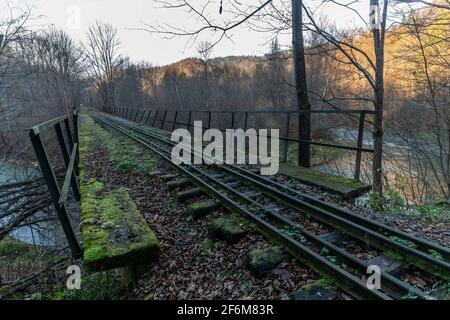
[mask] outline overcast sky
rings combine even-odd
[[[117,27],[124,52],[135,61],[144,60],[153,64],[162,65],[174,62],[188,57],[195,56],[195,46],[186,48],[186,38],[179,38],[170,40],[162,39],[160,35],[151,34],[144,31],[138,31],[129,29],[143,27],[143,23],[154,24],[170,22],[179,25],[185,25],[192,23],[184,12],[157,8],[157,4],[151,0],[30,0],[36,7],[36,12],[45,15],[45,21],[65,30],[76,40],[83,40],[87,27],[98,19],[112,24]],[[262,33],[248,31],[244,28],[239,28],[233,32],[233,42],[224,41],[217,46],[214,51],[214,56],[241,55],[260,55],[268,51],[268,36]],[[355,23],[348,12],[334,8],[328,15],[330,19],[339,25]],[[363,15],[368,15],[367,0],[361,0],[360,8]],[[289,42],[289,36],[281,40],[285,44]],[[79,24],[77,27],[76,16],[79,11]],[[194,4],[205,0],[193,0]],[[217,0],[217,12],[219,5]]]

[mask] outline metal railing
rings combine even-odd
[[[78,179],[79,173],[78,160],[79,156],[78,113],[76,110],[75,113],[55,118],[35,126],[29,129],[29,135],[44,178],[67,240],[74,258],[80,258],[82,255],[82,249],[76,237],[71,219],[67,208],[66,203],[70,188],[72,189],[75,200],[80,202],[80,192]],[[63,184],[61,189],[59,184],[49,158],[45,145],[41,136],[41,133],[52,128],[55,130],[60,149],[66,168],[66,172]]]
[[[284,134],[279,139],[284,142],[283,157],[282,161],[286,162],[288,158],[288,151],[289,143],[303,143],[331,148],[347,150],[356,152],[354,178],[359,179],[361,175],[362,153],[374,153],[373,148],[363,148],[365,126],[368,115],[374,115],[376,112],[369,110],[340,110],[336,109],[303,111],[299,110],[254,110],[232,111],[189,110],[185,111],[177,110],[147,109],[126,107],[115,107],[111,109],[113,115],[136,122],[141,123],[162,129],[166,128],[173,131],[181,126],[185,127],[189,131],[194,128],[195,114],[203,114],[207,115],[208,125],[203,129],[210,129],[214,113],[220,115],[223,120],[229,114],[229,123],[228,128],[216,128],[222,131],[235,128],[239,114],[243,116],[243,124],[242,128],[245,132],[248,128],[249,116],[257,114],[273,114],[284,115]],[[302,140],[290,137],[290,129],[292,121],[292,115],[297,115],[308,112],[314,114],[336,114],[349,115],[359,120],[356,146],[351,146],[340,144],[309,140]],[[188,119],[186,123],[179,120],[182,114]]]

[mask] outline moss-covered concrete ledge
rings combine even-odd
[[[84,254],[83,258],[86,269],[93,271],[100,271],[130,266],[135,267],[150,264],[156,260],[160,253],[160,246],[157,238],[132,200],[127,189],[121,188],[114,190],[106,190],[102,182],[94,179],[87,179],[85,172],[85,166],[93,149],[97,147],[99,143],[104,143],[110,157],[114,156],[113,163],[119,166],[119,170],[125,170],[123,165],[128,163],[128,158],[119,154],[119,150],[122,142],[92,121],[89,117],[83,116],[81,120],[80,131],[80,172],[81,206],[81,219],[80,228],[82,233]],[[130,170],[139,172],[151,170],[151,168],[136,166],[126,167]],[[131,148],[122,149],[121,153],[126,155]]]
[[[84,257],[84,264],[87,269],[93,271],[102,271],[127,266],[149,265],[156,260],[160,252],[159,242],[154,233],[149,227],[142,215],[130,197],[127,189],[121,188],[108,192],[104,192],[102,183],[91,179],[89,182],[81,186],[82,196],[81,221],[80,227],[83,235]]]
[[[320,188],[347,199],[353,199],[362,195],[370,191],[372,187],[358,180],[349,178],[345,178],[325,173],[318,171],[297,166],[290,163],[280,163],[280,169],[279,173],[295,179],[302,183]]]

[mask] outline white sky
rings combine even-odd
[[[151,0],[28,0],[36,6],[36,12],[45,16],[44,21],[66,30],[75,40],[83,40],[87,28],[98,19],[112,24],[117,28],[124,52],[134,61],[144,60],[153,64],[162,65],[178,61],[184,58],[195,56],[195,46],[186,48],[186,38],[181,38],[166,40],[159,35],[128,29],[143,27],[143,22],[150,24],[161,24],[167,22],[173,22],[177,25],[188,25],[192,23],[184,12],[157,8],[157,4]],[[268,51],[267,36],[261,33],[248,31],[244,28],[239,28],[233,32],[233,42],[224,41],[215,48],[213,56],[242,55],[260,55]],[[349,12],[335,8],[329,13],[330,19],[340,25],[353,24],[354,20],[349,16]],[[361,0],[360,7],[363,16],[368,15],[368,0]],[[77,28],[71,27],[70,23],[77,20],[72,18],[78,10],[80,23]],[[289,37],[280,40],[285,44],[289,42]],[[202,3],[206,0],[193,0],[193,3]],[[219,1],[215,5],[218,11]]]

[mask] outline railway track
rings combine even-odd
[[[204,192],[219,201],[224,207],[243,216],[252,222],[263,233],[282,245],[290,254],[322,275],[333,279],[338,287],[358,299],[382,299],[386,300],[410,298],[419,299],[431,299],[428,293],[405,282],[401,277],[381,271],[381,289],[369,289],[365,280],[369,265],[368,261],[356,257],[345,244],[338,244],[324,236],[336,230],[348,236],[351,243],[359,249],[374,250],[378,253],[396,257],[418,273],[438,279],[438,281],[450,282],[450,250],[427,240],[412,236],[383,224],[365,218],[345,209],[336,206],[257,174],[241,166],[219,165],[175,165],[171,160],[171,151],[174,144],[163,131],[143,127],[130,121],[103,114],[95,113],[91,115],[96,122],[113,129],[156,153],[182,176],[187,178]],[[319,223],[324,234],[320,234],[312,225]],[[193,150],[194,156],[198,156],[198,150]]]

